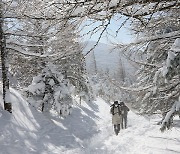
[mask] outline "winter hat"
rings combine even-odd
[[[114,101],[114,104],[118,104],[118,101]]]
[[[123,101],[122,102],[121,100],[120,105],[125,105]]]

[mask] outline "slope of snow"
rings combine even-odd
[[[159,117],[155,117],[151,119],[148,119],[138,115],[130,111],[128,117],[128,128],[125,130],[121,130],[119,135],[115,137],[111,121],[111,116],[109,112],[109,104],[104,102],[100,97],[94,102],[88,104],[84,103],[80,106],[76,103],[72,114],[66,118],[62,118],[41,113],[37,111],[30,105],[23,98],[17,91],[11,89],[13,104],[13,113],[10,114],[0,109],[0,154],[101,154],[142,154],[175,154],[180,153],[180,128],[176,127],[169,131],[162,133],[158,130],[160,126],[155,125],[159,119]]]
[[[90,137],[98,132],[96,128],[96,124],[93,119],[98,118],[95,114],[91,109],[94,105],[92,102],[91,107],[76,107],[73,111],[71,115],[64,119],[59,117],[52,116],[38,112],[30,105],[23,98],[17,91],[11,89],[11,94],[12,94],[11,98],[13,101],[13,111],[12,115],[4,111],[0,110],[0,154],[21,154],[19,153],[26,154],[47,154],[74,153],[78,153],[80,147],[82,149],[82,141],[85,140],[90,139]]]

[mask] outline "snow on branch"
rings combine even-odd
[[[144,37],[139,39],[129,45],[134,45],[143,43],[147,42],[160,40],[163,39],[174,38],[175,39],[180,37],[180,31],[174,31],[172,32],[160,35],[159,34],[155,36],[148,37]]]
[[[179,46],[177,45],[180,41],[179,42],[180,38],[179,40],[180,36],[180,31],[173,31],[173,32],[162,34],[160,36],[160,34],[153,36],[147,37],[143,37],[138,39],[131,43],[127,45],[122,44],[118,44],[117,43],[116,48],[120,48],[123,51],[125,51],[129,49],[130,47],[135,46],[139,44],[142,44],[144,46],[148,45],[146,44],[153,41],[168,39],[175,39],[175,44],[173,45],[171,50],[175,49],[178,53],[179,49]]]
[[[33,37],[39,38],[43,38],[41,37],[46,38],[49,36],[42,35],[28,34],[27,34],[20,32],[15,32],[7,31],[9,32],[4,33],[4,35],[9,36],[20,36],[31,37],[35,38]]]
[[[177,38],[171,48],[171,50],[173,50],[175,52],[180,52],[180,38]]]
[[[20,46],[29,47],[44,47],[48,45],[34,44],[26,43],[22,43],[8,39],[7,39],[6,43],[10,45]]]
[[[65,57],[69,54],[67,53],[68,54],[63,54],[59,52],[60,53],[50,54],[42,54],[36,53],[28,52],[21,47],[22,46],[16,47],[11,45],[7,45],[7,47],[6,48],[10,50],[13,50],[20,53],[21,54],[27,56],[33,56],[41,58],[52,57],[58,58],[57,57],[60,59]]]
[[[144,87],[132,88],[134,87],[127,87],[121,86],[114,82],[116,81],[113,80],[111,80],[109,81],[117,87],[124,90],[128,91],[132,91],[136,92],[143,91],[149,89],[150,89],[154,86],[152,85],[151,85]]]
[[[173,118],[173,116],[178,115],[180,116],[180,97],[179,95],[179,100],[175,102],[170,110],[166,115],[163,121],[162,122],[160,130],[163,132],[164,131],[167,129],[171,129],[170,128]]]

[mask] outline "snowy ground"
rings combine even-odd
[[[80,106],[76,105],[71,115],[64,119],[62,118],[43,114],[37,111],[25,101],[21,95],[16,90],[11,90],[12,94],[13,109],[13,113],[12,115],[0,109],[0,154],[122,154],[176,154],[180,153],[180,128],[177,127],[162,134],[159,130],[159,126],[155,125],[159,119],[155,117],[150,120],[141,116],[137,115],[130,111],[128,117],[128,127],[126,130],[122,130],[118,136],[115,136],[112,127],[111,120],[111,116],[109,113],[109,104],[105,103],[102,99],[98,98],[96,102],[87,104],[85,103]]]

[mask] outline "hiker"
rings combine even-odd
[[[111,105],[110,113],[112,114],[112,123],[114,126],[114,130],[116,135],[118,135],[118,134],[120,130],[120,126],[122,122],[122,118],[120,104],[119,105],[118,101],[114,101],[114,104]]]
[[[122,115],[122,124],[121,125],[123,130],[125,128],[126,130],[127,126],[127,116],[129,109],[125,104],[125,103],[121,101],[120,104],[121,111]]]

